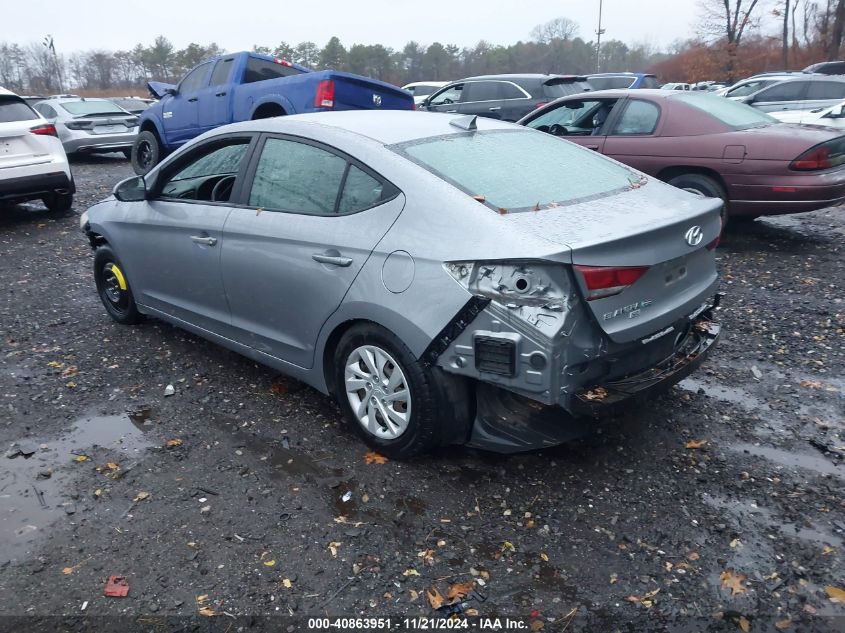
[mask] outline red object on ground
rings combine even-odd
[[[125,576],[110,576],[107,582],[104,591],[104,595],[110,597],[127,597],[129,590],[129,585]]]

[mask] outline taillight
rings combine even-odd
[[[809,171],[827,169],[841,165],[845,162],[845,137],[840,137],[816,146],[799,155],[790,165],[790,169],[801,171]]]
[[[645,274],[649,267],[603,267],[575,265],[575,269],[582,275],[588,291],[586,300],[594,300],[618,294],[633,284]]]
[[[315,107],[330,108],[334,108],[334,100],[335,86],[333,80],[321,80],[318,85],[315,100]]]
[[[30,132],[37,135],[44,135],[49,136],[58,137],[57,130],[53,124],[44,124],[31,128]]]
[[[278,58],[274,58],[274,62],[277,64],[282,65],[288,67],[293,67],[292,63],[286,60]]]
[[[723,227],[721,215],[719,219],[720,224],[718,233],[714,239],[705,246],[706,250],[711,251],[715,250],[719,244]]]

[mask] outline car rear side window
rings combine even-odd
[[[497,100],[504,98],[502,95],[502,82],[492,81],[474,81],[466,83],[463,93],[463,102],[473,102]]]
[[[655,89],[659,88],[659,83],[655,77],[651,76],[645,76],[642,80],[640,87],[642,89]]]
[[[301,74],[301,71],[289,65],[250,56],[247,61],[247,65],[243,80],[243,83],[249,83],[291,76]]]
[[[580,200],[609,194],[632,186],[640,181],[640,175],[613,161],[570,142],[532,130],[496,130],[481,132],[453,134],[400,144],[390,148],[501,213],[556,207]]]
[[[386,189],[385,184],[355,166],[350,164],[338,205],[338,214],[351,213],[363,210],[378,204],[385,198]]]
[[[39,104],[34,108],[43,116],[48,119],[54,119],[58,117],[56,110],[50,106],[46,104]]]
[[[654,104],[646,101],[638,100],[629,101],[620,117],[616,122],[611,133],[615,135],[647,135],[653,133],[657,125],[660,114],[659,108]]]
[[[0,123],[33,120],[39,120],[38,116],[23,100],[16,96],[0,96]]]
[[[678,100],[698,109],[733,129],[745,129],[767,125],[777,122],[773,117],[757,109],[736,101],[702,93],[694,93],[674,95],[670,98]]]
[[[805,92],[808,82],[796,81],[788,81],[770,87],[762,91],[754,97],[754,102],[795,101],[801,100]]]
[[[212,73],[210,84],[212,86],[217,86],[226,84],[229,82],[233,66],[234,58],[228,58],[218,61]]]
[[[257,165],[248,202],[250,206],[262,208],[310,214],[329,215],[334,213],[338,194],[348,162],[339,156],[308,144],[281,139],[269,138],[265,144]]]
[[[806,99],[809,100],[845,99],[845,82],[818,81],[810,83],[807,94]]]

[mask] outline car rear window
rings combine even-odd
[[[707,114],[734,129],[747,129],[771,124],[778,122],[773,117],[757,109],[740,102],[712,95],[693,92],[675,95],[671,98],[682,101],[695,108]]]
[[[588,82],[594,90],[619,89],[626,89],[631,87],[636,81],[636,77],[590,77]]]
[[[77,101],[66,101],[58,103],[62,108],[71,114],[76,116],[80,116],[96,114],[127,114],[124,110],[110,101],[100,100],[81,100]]]
[[[543,85],[544,97],[551,99],[555,99],[564,96],[586,92],[592,90],[591,84],[586,81],[567,81],[554,81],[548,82]]]
[[[38,115],[23,100],[16,96],[6,95],[0,97],[0,123],[21,121],[34,120],[39,119]]]
[[[243,79],[242,83],[249,83],[297,75],[303,73],[299,69],[285,64],[254,57],[249,57]]]
[[[496,130],[428,138],[391,147],[396,151],[446,181],[500,211],[516,211],[557,206],[604,195],[630,187],[640,181],[640,175],[625,167],[596,153],[564,140],[531,130]]]

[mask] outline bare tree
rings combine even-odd
[[[724,38],[729,46],[739,46],[743,35],[757,23],[754,19],[754,11],[758,8],[759,0],[699,0],[704,19],[704,28],[713,35]]]
[[[559,17],[543,24],[538,25],[531,30],[531,38],[536,41],[547,44],[555,39],[568,40],[577,36],[579,29],[578,23],[566,17]]]
[[[845,34],[845,0],[837,0],[833,13],[833,23],[830,33],[830,37],[826,51],[828,60],[834,60],[839,55],[839,51],[841,47],[843,38],[843,34]]]

